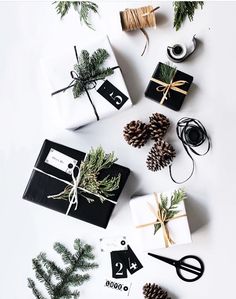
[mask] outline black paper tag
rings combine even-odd
[[[118,89],[110,82],[108,80],[104,80],[106,81],[101,85],[97,91],[100,95],[101,95],[107,100],[115,107],[119,110],[125,103],[128,99],[129,98]]]
[[[129,245],[128,244],[128,249],[126,251],[127,264],[127,268],[131,275],[132,274],[133,274],[144,267],[142,265],[141,263]]]
[[[112,277],[117,279],[120,278],[127,278],[127,269],[126,254],[126,250],[123,250],[119,251],[113,251],[109,254],[111,254],[112,274]]]

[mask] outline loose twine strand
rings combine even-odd
[[[144,6],[146,7],[142,7],[133,9],[124,9],[126,10],[120,12],[120,15],[122,30],[126,32],[130,31],[141,30],[144,35],[146,39],[146,42],[142,53],[141,56],[143,56],[149,44],[149,37],[147,33],[144,28],[156,27],[156,20],[155,11],[160,7],[153,8],[153,6]]]

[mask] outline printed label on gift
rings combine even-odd
[[[105,80],[105,82],[101,85],[97,91],[100,95],[101,95],[107,100],[115,107],[119,110],[125,103],[128,99],[129,98],[125,95],[119,90],[111,83],[107,80]]]
[[[44,162],[54,167],[71,175],[74,168],[78,161],[52,148],[51,148]]]

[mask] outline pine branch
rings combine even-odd
[[[120,182],[121,176],[120,172],[117,176],[111,177],[108,174],[104,179],[100,179],[100,175],[101,171],[105,169],[109,169],[117,160],[114,155],[114,153],[106,154],[102,148],[103,147],[99,147],[95,149],[92,148],[86,157],[84,161],[81,162],[80,167],[80,177],[78,186],[79,194],[85,198],[91,204],[94,200],[89,194],[95,195],[99,198],[102,204],[107,198],[114,196],[112,192],[118,189]],[[68,200],[72,187],[70,184],[60,194],[52,196],[55,199]]]
[[[61,16],[61,19],[67,14],[72,6],[73,6],[74,10],[77,11],[80,17],[80,21],[86,25],[91,29],[93,29],[90,23],[89,22],[89,18],[91,13],[98,13],[98,6],[96,3],[89,1],[56,1],[52,3],[57,5],[55,6],[57,13],[58,14]]]
[[[167,63],[163,64],[165,63],[160,64],[160,68],[159,79],[164,82],[169,84],[173,78],[175,74],[176,70],[177,69],[170,64],[172,63],[167,62]]]
[[[40,292],[37,288],[36,289],[35,283],[32,279],[28,278],[28,286],[31,290],[32,288],[32,292],[34,296],[38,299],[46,299]]]
[[[93,269],[99,266],[93,262],[89,262],[94,260],[93,249],[89,244],[85,244],[78,239],[77,238],[74,242],[75,253],[73,255],[65,246],[58,242],[54,244],[54,249],[57,253],[61,255],[63,262],[68,266],[63,269],[56,265],[55,262],[48,259],[45,253],[40,253],[37,257],[33,259],[33,268],[35,271],[35,275],[38,280],[45,285],[47,292],[51,299],[75,299],[79,297],[79,290],[72,290],[71,287],[77,287],[81,285],[90,278],[88,273],[83,274],[79,274],[77,270],[85,271]],[[32,291],[33,295],[38,299],[46,299],[37,288],[34,281],[28,277],[28,286]]]
[[[199,8],[199,5],[202,10],[204,3],[204,1],[175,1],[173,2],[174,10],[174,28],[178,31],[187,17],[191,21],[193,21],[194,13],[195,15],[195,10]]]
[[[165,224],[180,212],[177,208],[181,201],[183,201],[186,197],[186,195],[183,189],[177,189],[179,190],[175,190],[171,196],[170,200],[169,201],[168,197],[162,194],[160,194],[160,200],[159,207],[163,214],[164,213],[165,213],[166,219]],[[161,227],[160,223],[156,223],[158,224],[154,224],[154,236],[157,232]]]
[[[114,72],[114,70],[110,68],[101,68],[102,65],[109,56],[109,53],[104,49],[97,49],[91,56],[87,50],[83,50],[80,54],[78,59],[78,63],[74,67],[75,72],[77,73],[80,80],[76,80],[76,81],[73,87],[73,92],[74,98],[77,98],[85,92],[85,88],[88,90],[94,88],[94,83],[98,80],[104,80],[108,76],[112,75]]]
[[[73,2],[70,1],[56,1],[52,3],[57,5],[56,6],[55,8],[58,15],[59,14],[61,15],[61,19],[66,15],[71,7],[71,3]]]

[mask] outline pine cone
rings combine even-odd
[[[156,284],[146,283],[143,287],[143,294],[145,299],[171,299],[168,295],[167,291],[165,291],[160,287]]]
[[[159,139],[153,146],[150,151],[146,160],[147,166],[149,170],[154,171],[160,170],[165,167],[169,165],[172,161],[176,154],[174,148],[169,144],[165,141],[161,139]]]
[[[124,127],[123,133],[124,137],[128,144],[139,148],[145,145],[150,135],[149,134],[149,126],[142,122],[138,120],[139,121],[132,121]]]
[[[154,113],[150,118],[149,116],[150,122],[149,127],[151,138],[152,139],[156,141],[160,138],[163,138],[167,131],[170,125],[170,122],[168,118],[162,114],[158,113]]]

